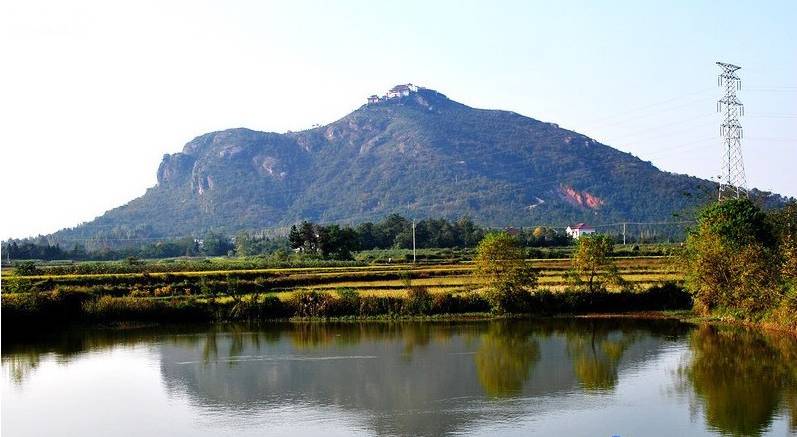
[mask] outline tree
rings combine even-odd
[[[349,227],[342,228],[336,224],[325,226],[318,226],[318,247],[319,251],[323,257],[336,259],[347,260],[352,258],[352,252],[357,250],[359,246],[358,236],[354,230]]]
[[[779,299],[781,291],[778,284],[780,265],[778,257],[777,240],[770,221],[764,212],[748,199],[727,199],[709,206],[699,213],[697,226],[689,232],[681,259],[686,275],[686,286],[695,298],[696,308],[699,312],[708,313],[718,309],[741,311],[744,316],[752,316],[774,306]]]
[[[212,232],[208,232],[203,239],[203,250],[206,255],[211,256],[222,256],[227,255],[229,251],[234,249],[234,247],[230,240],[224,235]]]
[[[781,261],[781,273],[786,280],[797,281],[797,201],[792,201],[782,208],[771,214],[771,221],[774,227],[775,234],[777,238]]]
[[[288,236],[291,249],[301,249],[304,245],[304,240],[302,232],[298,229],[296,225],[292,225],[290,229],[289,236]]]
[[[235,254],[240,257],[249,256],[254,254],[253,247],[253,241],[249,234],[245,232],[239,232],[235,237]]]
[[[318,236],[316,227],[312,222],[303,221],[299,229],[301,235],[302,247],[305,252],[313,252],[313,253],[318,251]]]
[[[567,276],[570,283],[577,286],[585,285],[584,279],[586,275],[586,287],[589,292],[605,289],[607,282],[621,283],[622,279],[619,275],[615,264],[611,257],[613,250],[613,241],[608,235],[598,234],[582,235],[578,240],[577,246],[571,258],[572,267]]]
[[[486,235],[478,245],[474,263],[475,267],[474,272],[475,278],[486,285],[488,298],[496,311],[500,313],[515,311],[522,308],[523,301],[528,293],[527,289],[535,287],[539,273],[525,263],[525,250],[514,237],[505,232],[494,232]]]

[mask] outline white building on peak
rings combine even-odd
[[[367,100],[368,104],[372,104],[377,103],[383,100],[405,97],[410,95],[410,93],[418,92],[419,87],[410,83],[408,84],[397,85],[387,91],[386,95],[380,96],[374,95],[370,96]]]

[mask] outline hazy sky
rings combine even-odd
[[[258,130],[282,132],[332,122],[360,106],[370,94],[381,93],[394,84],[410,82],[438,90],[457,101],[476,107],[506,109],[571,129],[650,161],[664,170],[710,178],[719,174],[721,152],[715,100],[719,97],[717,59],[741,65],[745,163],[748,185],[797,197],[797,1],[717,2],[570,1],[566,2],[435,2],[167,1],[0,1],[0,128],[2,132],[2,207],[0,237],[22,237],[76,225],[139,196],[156,183],[156,171],[163,154],[180,151],[185,143],[204,132],[242,126]]]

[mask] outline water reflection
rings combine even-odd
[[[623,381],[644,386],[672,384],[670,369],[656,369],[661,356],[676,351],[683,361],[675,376],[679,388],[688,396],[678,408],[688,414],[690,406],[703,412],[705,424],[697,428],[736,435],[754,435],[770,430],[773,423],[789,416],[791,429],[797,433],[797,345],[794,338],[712,326],[693,327],[673,321],[618,319],[553,319],[526,321],[427,323],[303,323],[260,326],[182,327],[173,329],[73,331],[34,341],[4,342],[2,360],[6,381],[22,388],[45,370],[42,362],[55,362],[64,367],[94,351],[97,360],[110,359],[101,352],[144,346],[156,355],[161,387],[172,399],[184,399],[198,416],[229,417],[244,422],[261,414],[278,414],[288,406],[293,411],[313,411],[313,421],[331,409],[348,416],[371,433],[398,435],[435,435],[466,432],[492,422],[519,423],[533,417],[540,421],[550,413],[604,408],[605,402],[592,402],[590,396],[629,396],[619,389]],[[661,405],[678,401],[661,396],[644,411],[652,415],[664,414]],[[654,369],[646,379],[633,382],[633,375],[648,367]],[[645,419],[629,417],[626,421]]]
[[[618,380],[618,366],[627,348],[637,340],[637,335],[636,331],[627,332],[623,331],[612,331],[604,324],[591,320],[586,330],[574,331],[569,332],[567,336],[567,350],[572,360],[575,374],[584,389],[600,391],[613,389],[616,385]]]
[[[700,326],[691,333],[689,340],[693,358],[681,371],[700,405],[705,411],[706,422],[711,427],[724,433],[734,435],[760,435],[769,428],[778,413],[789,414],[791,431],[797,433],[797,354],[797,340],[791,336],[767,334],[736,328],[709,326]]]
[[[480,384],[488,396],[505,397],[520,393],[529,376],[529,372],[540,358],[539,344],[532,336],[531,325],[526,323],[496,323],[491,325],[483,335],[474,358]]]

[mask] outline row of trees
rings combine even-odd
[[[51,244],[46,241],[20,241],[14,240],[3,243],[2,248],[3,261],[12,260],[30,260],[34,259],[47,260],[90,260],[94,261],[123,259],[130,258],[166,258],[184,256],[217,256],[228,255],[236,248],[230,238],[222,234],[211,232],[197,239],[191,238],[184,238],[145,243],[140,245],[114,249],[105,248],[88,251],[83,244],[72,244],[70,248],[63,248],[60,243]]]
[[[400,248],[409,249],[413,244],[413,225],[412,221],[398,214],[393,214],[376,223],[369,222],[363,223],[353,228],[336,225],[321,225],[306,221],[298,225],[292,226],[288,237],[291,248],[328,257],[344,259],[354,251],[361,250]],[[443,219],[426,219],[418,221],[415,225],[415,248],[438,248],[475,247],[488,233],[488,229],[476,224],[467,216],[453,222]],[[572,244],[573,240],[566,234],[547,227],[512,230],[514,237],[519,244],[526,247],[538,247],[561,246]]]
[[[59,244],[51,244],[46,240],[13,240],[2,244],[4,260],[36,259],[49,260],[69,259],[78,260],[108,260],[133,258],[164,258],[184,256],[223,256],[227,255],[248,256],[271,254],[292,249],[327,258],[350,259],[352,252],[363,250],[401,248],[406,249],[412,248],[413,236],[413,221],[397,214],[393,214],[378,222],[366,222],[353,227],[335,225],[323,225],[307,222],[292,226],[287,237],[269,233],[240,232],[232,237],[216,232],[209,232],[197,238],[190,237],[158,241],[149,241],[142,237],[143,244],[132,245],[139,238],[131,237],[127,247],[115,248],[108,246],[96,248],[99,242],[93,241],[91,250],[82,244],[71,244],[68,249]],[[455,221],[431,218],[418,221],[415,227],[416,248],[440,248],[475,247],[490,230],[476,224],[467,216]],[[547,227],[513,229],[512,233],[521,245],[527,247],[541,247],[562,246],[572,244],[572,239],[563,232]]]

